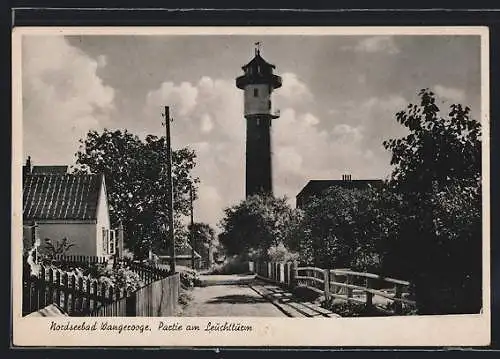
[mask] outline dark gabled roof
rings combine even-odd
[[[26,174],[23,180],[23,220],[95,220],[97,217],[97,209],[101,187],[103,182],[102,175],[96,174]]]
[[[66,174],[68,171],[68,166],[64,165],[57,165],[53,166],[33,166],[31,174]]]

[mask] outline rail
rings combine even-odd
[[[375,297],[383,298],[387,301],[393,303],[393,314],[402,314],[404,306],[414,307],[416,302],[408,298],[411,283],[407,281],[378,275],[373,273],[353,271],[345,268],[333,269],[325,269],[312,266],[305,266],[299,267],[297,263],[257,262],[252,265],[257,275],[262,278],[290,288],[301,286],[306,288],[323,296],[326,301],[337,299],[348,302],[364,303],[368,308],[377,304],[373,302]],[[388,309],[379,308],[387,313]]]

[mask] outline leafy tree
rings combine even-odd
[[[384,269],[382,265],[391,237],[396,236],[398,231],[399,217],[397,206],[399,199],[384,188],[351,189],[334,186],[322,192],[321,196],[312,198],[304,209],[303,218],[298,230],[300,261],[305,264],[310,264],[325,268],[340,268],[345,267],[360,270],[380,272]]]
[[[206,245],[211,245],[215,240],[215,231],[209,224],[200,222],[196,222],[192,224],[194,225],[188,227],[189,231],[192,231],[194,238],[195,243]]]
[[[451,104],[448,116],[442,116],[436,102],[435,94],[427,88],[419,91],[420,105],[409,104],[406,111],[401,111],[396,114],[396,120],[409,130],[409,134],[402,138],[384,141],[383,146],[392,152],[391,163],[394,167],[391,180],[392,184],[405,194],[414,194],[420,197],[422,193],[430,193],[435,185],[439,190],[454,184],[473,186],[480,185],[481,177],[481,124],[470,117],[470,108],[457,104]]]
[[[189,226],[188,229],[193,237],[191,240],[195,242],[191,244],[193,247],[203,258],[207,259],[209,256],[209,251],[211,246],[212,248],[215,244],[215,231],[209,224],[200,222],[196,222]]]
[[[270,247],[282,243],[286,245],[292,242],[294,227],[298,221],[298,217],[296,211],[289,206],[286,198],[276,198],[272,196],[262,195],[254,195],[235,205],[224,210],[225,215],[219,224],[222,231],[219,235],[219,240],[229,255],[239,254],[244,256],[250,254],[265,258]]]
[[[480,123],[470,117],[470,109],[459,104],[452,104],[446,117],[437,106],[434,93],[425,88],[419,92],[420,101],[419,105],[409,104],[407,109],[396,114],[396,120],[408,129],[409,133],[406,137],[384,141],[384,147],[392,152],[391,163],[394,167],[391,180],[392,187],[402,196],[400,237],[405,248],[394,252],[393,262],[406,270],[405,276],[415,284],[418,307],[421,314],[471,313],[479,311],[481,303],[481,130]]]
[[[89,131],[85,139],[80,140],[80,149],[76,154],[79,171],[105,174],[109,202],[111,221],[115,223],[119,219],[123,220],[126,236],[126,246],[140,256],[145,254],[149,248],[162,247],[167,234],[168,197],[169,193],[165,168],[166,161],[165,138],[148,134],[143,142],[135,135],[127,131],[117,130],[113,131],[105,129],[101,134],[96,131]],[[196,154],[187,148],[172,151],[172,172],[174,191],[174,205],[175,233],[176,241],[187,240],[186,230],[181,223],[181,217],[189,214],[189,188],[198,182],[198,178],[193,178],[191,172],[195,165]],[[196,199],[196,187],[194,193]]]

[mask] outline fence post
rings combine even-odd
[[[69,311],[69,295],[68,295],[70,291],[68,285],[68,274],[64,272],[63,272],[62,276],[62,280],[63,284],[62,284],[64,292],[64,303],[63,308],[66,313],[70,312]]]
[[[296,261],[295,260],[292,264],[290,274],[291,274],[290,279],[290,288],[293,289],[294,289],[297,283],[296,282],[297,271],[298,265]]]
[[[401,299],[402,297],[402,286],[398,284],[395,284],[395,298],[397,299]],[[401,314],[402,312],[402,302],[396,300],[394,301],[395,313],[397,314]]]
[[[55,300],[57,305],[60,306],[61,306],[61,287],[60,282],[61,278],[61,274],[60,270],[56,270],[55,273],[55,286],[56,296]]]
[[[91,283],[89,278],[87,278],[85,282],[85,295],[83,299],[84,302],[82,306],[82,310],[84,310],[84,313],[91,313]]]
[[[83,312],[83,302],[85,297],[84,296],[84,288],[83,277],[79,277],[78,280],[78,290],[80,291],[80,295],[78,297],[76,309],[79,314],[82,314]]]
[[[135,317],[136,315],[136,303],[137,299],[136,296],[136,292],[134,292],[130,294],[132,295],[126,297],[126,316],[129,317]]]
[[[329,269],[324,269],[323,272],[324,288],[325,302],[328,303],[329,303],[330,299],[330,273]]]
[[[114,304],[114,308],[113,306],[114,312],[114,316],[122,316],[122,314],[119,309],[121,308],[119,307],[122,291],[120,287],[118,286],[117,285],[114,289],[114,299],[113,297]]]
[[[76,289],[76,280],[75,275],[72,275],[70,278],[70,285],[71,297],[71,301],[69,307],[70,313],[74,315],[75,310],[76,294],[77,290]]]
[[[102,307],[104,311],[104,313],[100,313],[101,315],[104,314],[104,316],[105,316],[107,297],[107,284],[104,282],[102,282],[100,286],[101,287],[100,290],[101,303],[100,307]]]
[[[329,275],[330,283],[333,282],[337,282],[337,280],[335,272],[332,270],[333,271],[328,271],[330,272]],[[330,287],[330,292],[336,294],[338,294],[338,288],[336,284],[331,284]]]
[[[346,287],[347,291],[347,298],[352,298],[353,296],[353,289],[350,287]],[[347,274],[346,277],[346,284],[351,285],[352,283],[352,278],[350,274]]]
[[[366,307],[367,309],[371,309],[373,306],[373,293],[368,291],[366,291]],[[370,289],[371,289],[371,282],[372,282],[370,278],[366,278],[365,283],[365,288]]]
[[[98,299],[97,301],[98,295],[98,283],[96,279],[93,279],[92,284],[92,292],[93,296],[92,303],[92,308],[91,306],[92,311],[95,311],[98,306]]]
[[[48,278],[47,282],[48,288],[48,297],[49,303],[53,303],[54,299],[54,295],[53,297],[54,291],[54,273],[53,269],[49,267],[48,272]]]

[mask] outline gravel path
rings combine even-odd
[[[248,284],[239,284],[227,285],[212,285],[204,287],[194,287],[190,293],[192,299],[180,314],[185,317],[231,316],[238,316],[243,317],[247,316],[262,317],[285,317],[286,315],[270,302],[248,286]]]

